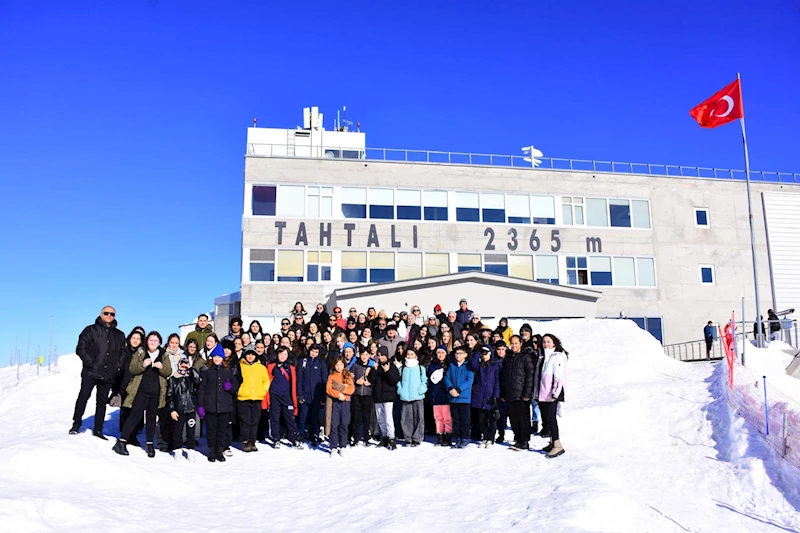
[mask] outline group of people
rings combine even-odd
[[[330,315],[321,303],[311,315],[298,301],[275,334],[269,336],[254,319],[246,330],[238,316],[229,321],[229,333],[220,339],[203,313],[184,341],[174,332],[164,341],[160,333],[135,327],[127,337],[117,328],[115,309],[105,306],[97,320],[81,332],[76,351],[84,366],[70,434],[79,432],[85,407],[94,388],[97,400],[93,434],[102,440],[106,405],[120,406],[120,436],[112,450],[128,456],[128,444],[140,447],[138,436],[144,428],[147,455],[154,458],[157,427],[159,450],[194,462],[197,443],[205,427],[209,461],[225,461],[238,440],[244,452],[257,452],[257,442],[324,449],[333,456],[342,456],[347,446],[379,446],[395,450],[399,440],[406,447],[420,446],[427,432],[436,445],[462,449],[475,442],[483,449],[505,441],[508,422],[514,435],[509,449],[527,452],[533,433],[551,440],[541,451],[550,459],[563,454],[557,418],[558,403],[564,401],[568,353],[553,334],[535,335],[526,323],[516,335],[503,317],[496,328],[487,327],[462,298],[458,310],[444,314],[438,304],[426,319],[418,306],[388,315],[371,307],[364,314],[351,307],[346,319],[338,306]]]
[[[773,309],[768,309],[768,315],[766,320],[761,316],[759,321],[754,322],[753,331],[753,338],[757,340],[759,333],[759,324],[760,322],[761,338],[765,341],[770,342],[780,340],[781,332],[781,319]],[[718,328],[714,326],[712,321],[708,321],[705,327],[704,325],[703,331],[706,348],[706,358],[710,359],[714,343],[718,336]],[[768,327],[769,335],[767,335],[767,329]]]

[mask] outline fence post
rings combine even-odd
[[[786,456],[787,448],[787,438],[788,434],[787,425],[787,415],[786,411],[784,411],[783,416],[783,451],[782,456],[784,457]]]
[[[765,410],[766,433],[767,437],[769,434],[769,409],[767,401],[766,377],[764,374],[763,379],[764,388]]]

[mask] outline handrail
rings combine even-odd
[[[546,157],[539,158],[542,162],[534,169],[525,156],[479,153],[386,148],[326,147],[293,144],[279,144],[249,143],[246,155],[252,157],[272,157],[358,159],[376,161],[398,162],[519,168],[527,168],[536,170],[573,171],[585,171],[624,174],[650,175],[655,176],[712,179],[745,180],[745,170],[721,169],[710,167],[577,159]],[[794,184],[800,184],[800,173],[756,171],[750,170],[750,180],[755,181]]]

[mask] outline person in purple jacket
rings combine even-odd
[[[492,352],[489,347],[485,346],[481,348],[480,354],[472,357],[470,363],[475,376],[471,400],[471,406],[478,410],[478,425],[481,436],[481,446],[488,449],[494,442],[494,437],[496,429],[494,414],[498,409],[498,399],[500,395],[500,364],[493,360]]]

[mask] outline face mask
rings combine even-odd
[[[407,367],[411,367],[412,368],[418,366],[419,363],[417,359],[406,359],[405,364]]]
[[[556,350],[553,348],[546,348],[545,347],[544,352],[546,356],[550,356]]]

